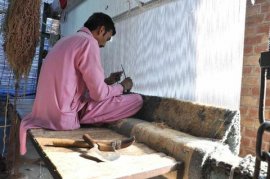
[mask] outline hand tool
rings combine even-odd
[[[92,138],[91,138],[89,134],[84,134],[83,137],[84,141],[88,143],[90,147],[91,146],[95,146],[93,145],[97,144],[99,150],[102,151],[114,151],[120,149],[125,148],[131,145],[135,142],[135,136],[133,136],[129,138],[120,140],[121,139],[115,140],[96,140]]]
[[[94,139],[88,134],[84,134],[83,137],[84,141],[78,140],[67,139],[51,138],[43,138],[44,142],[45,141],[45,139],[48,144],[45,146],[64,147],[68,147],[87,148],[93,148],[95,144],[96,144],[99,150],[102,151],[114,151],[116,150],[125,148],[131,145],[135,142],[135,137],[133,136],[129,138],[113,140],[98,140]]]
[[[124,75],[124,78],[126,78],[126,74],[122,64],[121,63],[121,67]],[[130,93],[130,89],[126,91],[126,93]]]
[[[48,144],[45,145],[47,146],[64,147],[71,147],[84,148],[88,148],[90,147],[89,144],[88,145],[85,141],[79,140],[65,139],[55,138],[42,138],[42,140],[46,141]]]
[[[120,154],[116,151],[109,152],[101,151],[98,149],[98,145],[97,144],[93,144],[95,145],[90,149],[80,155],[80,156],[85,158],[88,159],[94,160],[98,162],[114,161],[115,160],[119,158],[120,156]]]
[[[99,162],[113,161],[119,158],[121,154],[116,151],[119,149],[125,148],[133,144],[135,140],[135,136],[128,138],[124,139],[112,140],[98,140],[94,139],[88,134],[84,134],[83,137],[84,141],[78,140],[67,139],[51,138],[43,138],[44,142],[45,140],[48,144],[45,146],[63,147],[68,147],[87,148],[91,148],[79,155],[81,156],[81,157]]]
[[[126,78],[125,70],[124,69],[121,63],[121,67],[124,75],[124,78]]]

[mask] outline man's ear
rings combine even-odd
[[[98,27],[98,35],[101,34],[103,35],[106,31],[105,30],[105,26],[102,26]]]

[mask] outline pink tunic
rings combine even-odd
[[[87,124],[106,122],[111,122],[128,117],[136,113],[142,107],[142,100],[141,96],[137,94],[123,95],[123,88],[120,84],[108,85],[104,82],[104,72],[100,60],[100,51],[98,43],[89,30],[85,27],[72,36],[61,38],[49,53],[43,63],[40,74],[36,96],[31,113],[24,117],[20,126],[20,151],[22,155],[26,153],[26,133],[29,128],[42,128],[56,130],[72,130],[80,127],[80,123]],[[79,120],[78,113],[86,104],[88,106],[83,117]],[[81,97],[87,88],[90,98],[86,101],[82,101]]]

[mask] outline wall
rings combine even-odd
[[[112,1],[108,0],[86,0],[81,3],[75,8],[65,13],[65,18],[62,19],[62,23],[61,24],[62,26],[61,31],[63,35],[67,35],[71,34],[75,32],[81,27],[82,27],[84,23],[92,13],[97,12],[103,12],[111,16],[112,17],[120,14],[130,9],[138,6],[137,2],[134,0],[116,0]],[[145,0],[141,1],[146,3],[147,2],[151,0],[149,0]]]
[[[270,20],[270,0],[257,0],[254,6],[248,1],[247,1],[245,37],[244,57],[243,64],[243,76],[242,80],[241,103],[241,125],[242,139],[240,155],[243,156],[250,153],[254,155],[255,151],[256,140],[257,130],[259,126],[258,113],[259,100],[260,82],[260,69],[258,61],[259,61],[260,53],[263,51],[268,51],[269,34]],[[263,146],[264,150],[269,150],[269,135],[265,135],[264,140]],[[270,119],[270,111],[269,107],[267,107],[265,114],[266,119]],[[266,96],[266,106],[269,106],[270,106],[270,98]],[[269,94],[270,90],[268,85],[266,94]]]

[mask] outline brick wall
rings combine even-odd
[[[253,6],[250,0],[247,0],[246,22],[244,51],[243,68],[242,86],[241,95],[241,103],[240,107],[241,113],[241,132],[242,136],[241,143],[240,156],[244,156],[248,154],[252,154],[255,155],[255,148],[256,142],[257,130],[259,126],[258,114],[258,110],[260,87],[260,69],[258,61],[262,51],[268,51],[269,36],[270,18],[270,0],[257,0]],[[268,84],[266,93],[268,97],[266,97],[266,104],[267,108],[265,114],[266,119],[270,119],[270,88],[270,84]],[[265,134],[264,139],[263,146],[264,150],[269,150],[270,136],[269,134]]]

